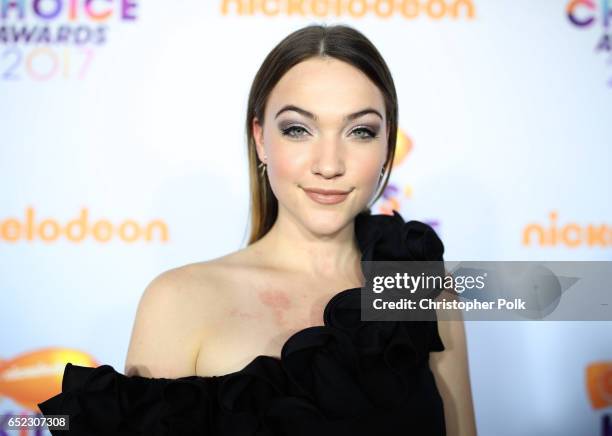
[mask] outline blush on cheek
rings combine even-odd
[[[310,167],[308,163],[308,158],[303,152],[291,149],[287,144],[281,143],[271,145],[268,160],[268,175],[272,189],[277,197],[282,196],[285,191],[293,189],[299,183],[310,173]]]
[[[304,159],[300,150],[295,144],[288,144],[286,140],[274,136],[269,139],[268,158],[269,170],[273,170],[279,177],[288,177],[292,175],[297,162]]]

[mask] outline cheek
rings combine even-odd
[[[354,165],[355,173],[358,174],[360,179],[364,186],[369,186],[373,190],[375,190],[380,178],[380,174],[386,155],[386,149],[384,152],[381,146],[381,148],[371,153],[365,154],[355,160]]]
[[[268,155],[268,170],[271,183],[277,180],[292,181],[296,182],[302,177],[304,172],[308,167],[309,160],[306,145],[295,143],[288,143],[279,138],[271,138],[269,142]]]
[[[369,194],[373,192],[377,188],[379,181],[380,171],[380,167],[377,165],[373,165],[372,162],[366,162],[359,170],[360,177],[363,190]]]

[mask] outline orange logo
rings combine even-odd
[[[396,148],[393,161],[391,167],[393,168],[401,164],[412,150],[413,148],[413,144],[412,140],[402,129],[398,129],[396,144]]]
[[[168,226],[163,220],[153,220],[146,224],[140,224],[134,220],[128,219],[116,225],[105,219],[90,222],[89,212],[88,208],[82,208],[78,217],[63,224],[54,219],[46,218],[40,221],[36,219],[34,207],[27,207],[24,220],[14,218],[0,219],[0,242],[4,241],[14,243],[22,240],[31,241],[38,240],[49,243],[54,242],[63,237],[67,241],[75,243],[83,242],[89,235],[95,241],[104,243],[116,239],[129,243],[139,241],[149,242],[155,240],[166,242],[168,238]]]
[[[35,412],[39,412],[37,404],[61,392],[61,384],[65,365],[69,362],[81,366],[97,367],[98,363],[89,355],[77,350],[65,348],[48,348],[40,350],[22,354],[10,360],[0,360],[0,396],[8,397],[21,406]]]
[[[412,189],[410,185],[406,185],[401,194],[399,187],[390,181],[383,193],[383,202],[379,209],[379,213],[390,215],[393,215],[393,210],[400,211],[401,207],[402,196],[409,198],[412,194]],[[413,149],[413,144],[412,140],[402,129],[398,128],[394,158],[391,164],[392,169],[400,165],[407,157]]]
[[[586,369],[586,379],[587,389],[592,407],[596,409],[604,408],[612,405],[612,362],[600,362],[588,365]]]
[[[347,16],[353,18],[361,18],[367,15],[372,15],[379,18],[388,18],[395,15],[405,19],[414,19],[422,16],[434,20],[449,18],[453,19],[464,18],[473,19],[475,15],[475,8],[472,0],[263,0],[259,1],[247,0],[221,0],[221,14],[226,15],[233,14],[242,16],[259,14],[270,17],[279,15],[304,17],[312,16],[321,18]]]
[[[535,244],[542,246],[551,246],[564,245],[571,248],[575,248],[581,246],[599,246],[604,247],[612,245],[612,227],[605,224],[592,224],[582,225],[574,222],[570,222],[560,226],[557,222],[558,215],[556,211],[552,211],[549,215],[550,222],[548,227],[535,223],[529,224],[523,229],[523,245],[532,245],[532,238],[535,239]]]

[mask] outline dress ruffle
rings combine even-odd
[[[317,435],[445,435],[443,405],[428,363],[429,352],[445,350],[434,321],[360,321],[360,288],[343,290],[331,298],[324,309],[324,325],[305,328],[292,335],[282,347],[280,358],[260,355],[241,370],[221,376],[192,376],[173,379],[125,376],[107,364],[94,368],[67,364],[64,371],[61,393],[37,405],[44,415],[70,414],[70,433],[51,431],[53,435],[241,435]],[[363,260],[442,260],[444,246],[432,228],[418,221],[405,222],[397,212],[392,215],[358,215],[354,225]]]

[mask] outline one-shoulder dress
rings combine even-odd
[[[89,367],[66,364],[62,381],[62,392],[38,404],[43,415],[69,415],[69,431],[51,430],[52,435],[110,435],[190,436],[194,435],[269,436],[435,436],[445,435],[444,405],[429,365],[429,352],[445,350],[438,332],[437,317],[432,321],[361,321],[360,288],[342,290],[330,299],[324,309],[324,325],[305,328],[295,333],[283,345],[280,357],[259,355],[241,370],[218,376],[188,376],[174,379],[125,376],[109,365]],[[355,219],[355,233],[362,255],[362,261],[443,260],[444,246],[434,230],[427,224],[417,221],[405,221],[395,210],[392,215],[361,213]]]

